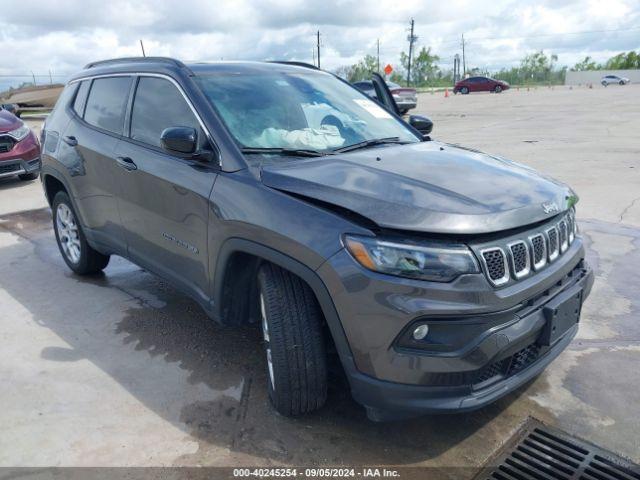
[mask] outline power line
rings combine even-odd
[[[417,39],[418,37],[414,35],[414,20],[412,17],[410,27],[410,35],[408,36],[409,46],[408,66],[407,73],[407,85],[410,85],[411,67],[412,56],[413,48],[413,44]]]

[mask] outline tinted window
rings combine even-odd
[[[161,146],[160,137],[163,130],[169,127],[183,126],[195,128],[198,132],[199,138],[203,140],[198,121],[180,92],[170,81],[158,78],[142,77],[139,81],[134,100],[131,122],[131,138],[155,146]]]
[[[131,77],[112,77],[94,80],[91,87],[85,111],[84,120],[90,124],[114,133],[121,134],[123,129],[125,110],[131,83]]]
[[[81,117],[83,116],[85,106],[90,85],[91,82],[87,80],[80,83],[80,86],[74,102],[73,108],[76,113]]]

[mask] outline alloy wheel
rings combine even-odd
[[[64,254],[69,261],[74,264],[79,263],[81,255],[81,246],[79,234],[79,229],[74,214],[66,204],[62,203],[58,205],[56,212],[56,229],[58,236],[59,242]]]
[[[272,389],[275,390],[274,372],[273,368],[272,353],[270,344],[270,340],[269,329],[266,312],[266,308],[263,294],[260,292],[260,309],[263,338],[265,345],[265,350],[267,358],[267,362],[269,374],[270,381]]]

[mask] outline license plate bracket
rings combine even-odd
[[[579,322],[581,310],[583,292],[581,286],[576,286],[560,294],[545,305],[543,311],[546,321],[545,325],[537,342],[543,346],[551,346],[561,337],[574,325]]]

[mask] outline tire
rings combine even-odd
[[[602,85],[605,87],[609,86],[608,85],[608,83],[606,82],[602,82]]]
[[[625,85],[625,82],[621,80],[619,83],[619,85]]]
[[[30,173],[22,174],[18,175],[18,178],[23,181],[29,181],[37,179],[39,175],[39,172],[34,172]]]
[[[494,89],[494,92],[497,93],[501,93],[502,91],[502,87],[500,85],[496,85]]]
[[[468,87],[463,87],[460,89],[460,93],[463,94],[469,94],[469,90]]]
[[[60,252],[67,266],[76,274],[83,275],[95,274],[103,270],[108,264],[110,257],[102,254],[91,247],[87,241],[67,192],[61,191],[55,195],[52,206],[54,232]]]
[[[279,267],[272,264],[265,264],[258,270],[258,299],[267,363],[269,397],[276,410],[284,416],[296,416],[316,410],[325,404],[327,393],[327,363],[322,323],[322,314],[316,299],[309,286],[298,277]]]

